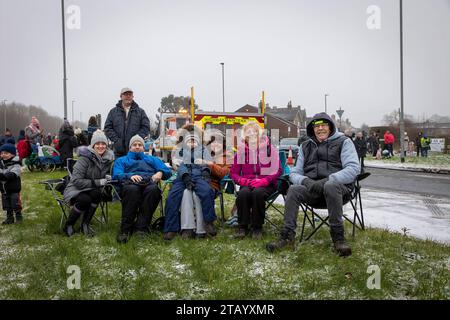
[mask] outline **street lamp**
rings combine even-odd
[[[75,100],[72,100],[72,124],[75,124],[74,111],[74,104]]]
[[[64,118],[67,119],[67,84],[66,63],[66,55],[65,34],[65,11],[64,0],[61,0],[62,20],[62,35],[63,55],[63,85],[64,105]]]
[[[327,98],[329,95],[330,94],[325,94],[325,113],[327,113]]]
[[[9,100],[4,99],[2,105],[3,103],[4,111],[4,131],[6,131],[6,102]]]
[[[338,113],[339,119],[339,128],[342,133],[342,124],[341,119],[344,112],[344,109],[343,111],[341,106],[339,110],[336,110],[337,115]]]
[[[220,63],[222,67],[222,84],[223,100],[223,112],[225,112],[225,100],[224,85],[224,63],[222,62]]]
[[[400,154],[401,163],[405,163],[405,157],[404,159],[405,154],[404,135],[405,130],[404,125],[404,94],[403,71],[403,0],[400,0],[400,56],[400,81],[401,97],[400,120],[400,136],[401,156]]]

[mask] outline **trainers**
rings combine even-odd
[[[176,232],[166,232],[165,234],[164,232],[163,239],[167,241],[171,241],[177,234]]]
[[[119,234],[118,234],[117,238],[117,242],[123,244],[127,243],[129,240],[129,234],[125,233],[121,233]]]
[[[196,236],[197,239],[202,239],[206,238],[206,234],[204,233],[197,233]]]
[[[241,239],[245,238],[245,237],[247,233],[247,229],[244,227],[240,226],[236,231],[236,232],[234,236],[235,239]]]
[[[254,229],[252,233],[252,239],[255,240],[261,240],[263,236],[262,229]]]
[[[217,235],[217,233],[216,228],[215,228],[213,223],[212,222],[210,223],[205,224],[205,230],[208,236],[209,236],[213,237]]]
[[[181,237],[183,240],[187,240],[190,239],[195,238],[195,235],[194,230],[190,229],[185,229],[181,231]]]
[[[230,226],[231,226],[236,224],[238,220],[238,217],[236,216],[232,216],[224,223],[226,224]]]

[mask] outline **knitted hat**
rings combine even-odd
[[[16,148],[14,144],[12,144],[8,143],[3,145],[0,147],[0,152],[3,151],[7,152],[11,154],[16,155]]]
[[[91,144],[89,145],[93,148],[96,143],[102,142],[106,144],[108,144],[108,141],[106,136],[103,131],[99,130],[96,130],[93,134],[91,140]]]
[[[145,144],[144,140],[140,135],[137,135],[133,136],[130,140],[130,142],[129,147],[130,149],[133,143],[138,141],[139,142],[144,146]]]

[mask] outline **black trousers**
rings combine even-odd
[[[100,190],[99,189],[96,189],[84,192],[83,192],[79,194],[71,200],[71,203],[76,206],[76,208],[80,211],[87,211],[92,205],[97,206],[101,202],[102,198],[102,194]]]
[[[271,186],[258,188],[254,189],[249,187],[241,187],[238,193],[236,201],[238,212],[238,222],[239,226],[244,227],[248,227],[248,225],[251,225],[253,229],[261,229],[264,222],[265,214],[265,202],[268,197],[276,191],[276,187],[272,185]]]
[[[20,193],[2,193],[2,206],[3,210],[4,210],[11,213],[12,211],[17,212],[15,213],[21,212],[22,209],[20,197]]]
[[[150,232],[149,231],[150,224],[152,220],[153,214],[162,198],[161,191],[157,185],[153,183],[145,186],[134,184],[124,184],[122,192],[122,208],[121,233],[126,233],[130,234],[134,231]]]

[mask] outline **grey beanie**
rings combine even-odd
[[[137,135],[134,136],[130,139],[129,148],[131,148],[132,144],[137,141],[139,141],[144,147],[145,143],[144,140],[141,136],[137,134]]]
[[[91,139],[91,143],[90,146],[93,147],[94,147],[95,144],[101,142],[105,143],[106,145],[108,144],[108,140],[106,136],[103,131],[100,130],[96,130],[93,134]]]

